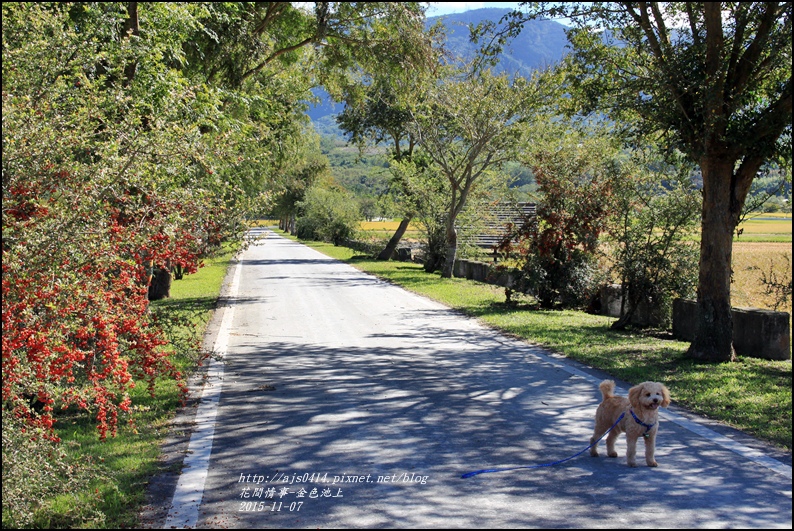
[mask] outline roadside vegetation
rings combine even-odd
[[[40,435],[32,441],[13,418],[3,417],[3,527],[66,528],[139,528],[139,509],[146,501],[146,486],[149,478],[159,471],[160,448],[168,432],[170,422],[182,399],[181,391],[173,379],[159,378],[151,396],[142,381],[130,392],[133,403],[129,417],[119,427],[116,436],[102,441],[97,438],[95,420],[76,410],[61,413],[55,431],[62,442],[55,444]],[[203,269],[172,284],[171,298],[154,302],[152,310],[166,313],[171,323],[168,328],[172,346],[174,364],[189,377],[209,356],[199,345],[217,300],[226,271],[238,246],[227,247],[220,255],[206,260]],[[45,461],[36,456],[50,455]]]
[[[731,294],[733,306],[758,308],[792,312],[792,301],[781,303],[774,290],[766,287],[763,280],[772,278],[785,279],[791,270],[792,250],[792,235],[791,214],[787,213],[766,214],[759,216],[764,219],[752,218],[739,225],[744,233],[734,239],[733,264],[734,280]],[[371,221],[358,223],[357,239],[375,246],[380,245],[396,228],[399,222],[395,221]],[[412,224],[404,236],[407,243],[420,243],[423,237],[421,227]],[[490,257],[482,255],[466,256],[471,259],[491,260]]]
[[[134,527],[147,473],[152,471],[157,452],[156,438],[186,390],[185,377],[204,356],[197,344],[207,309],[213,305],[219,289],[195,282],[204,264],[211,264],[222,250],[241,241],[249,218],[265,211],[290,218],[312,183],[327,183],[326,163],[305,112],[314,87],[343,79],[350,73],[381,68],[421,69],[434,62],[424,24],[424,7],[417,3],[331,3],[61,2],[5,2],[2,7],[2,112],[3,349],[2,354],[3,527]]]

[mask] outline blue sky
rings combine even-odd
[[[428,2],[429,6],[426,15],[428,17],[445,15],[453,13],[458,13],[476,9],[487,8],[517,8],[520,2]]]

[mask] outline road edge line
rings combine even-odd
[[[165,523],[163,528],[191,528],[196,526],[208,471],[215,429],[215,420],[223,382],[224,366],[234,311],[234,303],[238,293],[243,259],[239,258],[233,276],[220,327],[213,350],[214,355],[211,359],[205,383],[195,417],[196,430],[192,433],[182,468]]]

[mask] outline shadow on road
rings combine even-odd
[[[587,446],[599,393],[587,380],[566,374],[538,359],[531,363],[511,346],[492,345],[483,350],[481,336],[441,328],[424,330],[421,354],[413,344],[401,349],[310,346],[282,341],[265,346],[244,343],[227,364],[221,423],[225,428],[216,435],[215,466],[227,471],[228,479],[206,492],[204,506],[229,513],[249,499],[267,502],[304,500],[301,512],[237,513],[237,525],[324,526],[358,527],[495,526],[555,527],[591,526],[606,522],[659,527],[724,525],[729,520],[734,527],[757,527],[760,522],[780,522],[780,496],[771,496],[770,487],[758,481],[767,474],[757,469],[725,466],[734,462],[730,453],[668,422],[661,428],[658,458],[661,467],[629,469],[625,464],[625,443],[619,443],[620,459],[582,457],[555,467],[483,475],[463,481],[461,474],[478,469],[548,463],[570,456]],[[274,487],[275,498],[240,498],[246,487]],[[328,489],[329,497],[296,498],[299,489]],[[472,348],[453,352],[439,350],[428,356],[436,344],[446,346],[450,340]],[[267,475],[270,481],[257,485],[240,482],[241,475]],[[289,479],[313,474],[325,481],[289,484]],[[751,510],[737,511],[737,504],[752,500]],[[352,484],[343,480],[350,477],[363,478]],[[278,492],[286,487],[288,493],[279,499]]]

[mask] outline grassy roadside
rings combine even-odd
[[[381,262],[357,255],[350,249],[317,242],[303,242],[326,254],[415,292],[427,296],[517,337],[543,346],[628,382],[637,383],[647,380],[663,381],[671,390],[675,402],[694,412],[723,422],[790,451],[792,443],[792,423],[791,362],[741,358],[738,362],[717,364],[696,362],[685,357],[688,343],[642,333],[613,331],[608,328],[614,319],[575,311],[533,311],[528,305],[508,306],[504,304],[504,294],[501,288],[456,278],[448,279],[425,273],[419,265],[400,262]]]
[[[133,402],[132,427],[120,419],[117,437],[99,442],[94,420],[83,414],[58,418],[56,428],[69,461],[87,470],[95,478],[77,490],[51,497],[39,492],[41,504],[34,514],[33,526],[44,528],[138,528],[138,513],[146,498],[146,486],[149,478],[158,471],[161,444],[167,434],[169,423],[180,403],[178,389],[173,381],[162,381],[157,384],[154,397],[150,396],[144,385],[137,386],[131,394]],[[228,249],[221,256],[205,260],[205,266],[196,273],[173,282],[170,299],[152,303],[153,309],[160,308],[193,324],[195,328],[181,324],[173,331],[185,337],[191,334],[201,337],[214,307],[228,266],[234,254],[234,250]],[[181,371],[190,371],[196,358],[177,352],[173,359]]]

